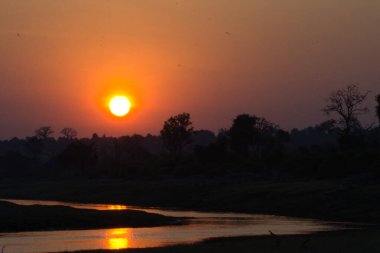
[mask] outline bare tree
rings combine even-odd
[[[360,126],[360,123],[357,117],[361,114],[368,112],[368,108],[362,105],[370,91],[363,92],[362,94],[356,84],[352,84],[347,86],[332,93],[327,99],[327,104],[322,110],[328,115],[334,113],[338,115],[337,123],[341,126],[344,135],[350,135],[353,129]]]
[[[71,140],[77,137],[77,132],[76,130],[72,128],[66,127],[67,128],[63,128],[60,133],[62,134],[65,139]]]
[[[189,143],[193,132],[192,122],[190,120],[190,113],[183,113],[175,116],[171,117],[166,121],[165,120],[163,128],[161,131],[161,136],[166,147],[172,154],[177,155],[181,152],[184,146]]]
[[[45,126],[41,127],[35,130],[35,137],[37,137],[39,139],[45,140],[49,138],[54,132],[52,129],[52,127],[48,126]]]

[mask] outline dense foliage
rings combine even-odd
[[[246,114],[237,115],[230,128],[221,130],[217,135],[207,130],[194,130],[189,113],[184,113],[171,117],[165,122],[159,136],[148,135],[144,136],[139,135],[116,137],[99,136],[95,134],[90,138],[77,138],[77,130],[67,127],[61,130],[61,137],[56,139],[52,137],[54,130],[49,126],[43,126],[35,131],[35,135],[22,139],[14,138],[10,140],[0,141],[0,179],[15,178],[74,178],[83,177],[88,178],[111,177],[117,178],[154,177],[173,175],[194,175],[198,174],[219,175],[238,173],[248,173],[268,179],[308,178],[345,178],[354,176],[378,178],[380,169],[380,127],[362,128],[357,115],[368,110],[362,105],[367,93],[361,94],[357,86],[348,86],[347,88],[334,93],[323,110],[335,111],[341,116],[340,122],[332,119],[315,126],[302,129],[294,129],[289,132],[283,130],[277,125],[262,117]],[[356,101],[355,107],[341,113],[338,109],[344,107],[341,103],[349,102]],[[376,109],[377,116],[379,113],[379,105]],[[339,103],[335,110],[334,103]],[[338,98],[335,102],[331,98]]]

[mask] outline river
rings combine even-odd
[[[167,210],[120,205],[92,204],[85,204],[53,201],[19,200],[1,200],[23,205],[63,205],[78,208],[84,208],[100,210],[121,210],[130,209],[176,217],[190,217],[190,224],[181,226],[168,226],[149,228],[128,228],[77,230],[9,233],[0,233],[0,247],[5,246],[4,253],[15,253],[54,252],[99,249],[119,249],[153,247],[165,246],[174,244],[193,243],[209,238],[218,237],[245,236],[268,235],[270,230],[277,235],[292,234],[301,234],[342,229],[344,224],[327,222],[317,220],[268,215],[252,214],[186,211]]]

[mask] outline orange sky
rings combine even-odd
[[[35,129],[43,125],[50,125],[57,131],[66,126],[76,128],[81,136],[89,136],[94,132],[115,136],[137,133],[143,134],[150,133],[157,134],[168,117],[181,112],[190,112],[196,129],[210,129],[216,131],[221,128],[229,127],[233,118],[240,113],[248,113],[266,117],[287,129],[314,125],[326,119],[320,110],[324,104],[324,99],[333,90],[355,82],[360,83],[360,88],[372,90],[371,98],[380,91],[380,1],[338,0],[307,1],[303,0],[212,0],[208,1],[198,0],[187,1],[173,0],[80,0],[76,1],[44,0],[0,0],[0,139],[20,136],[32,135]],[[121,92],[127,94],[133,99],[134,106],[129,115],[122,119],[112,117],[103,106],[104,100],[112,94]]]

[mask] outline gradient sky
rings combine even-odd
[[[189,1],[167,0],[0,0],[0,139],[32,135],[38,126],[51,125],[57,132],[67,126],[77,129],[80,136],[90,136],[93,132],[116,136],[137,133],[144,134],[148,133],[157,134],[168,117],[181,112],[190,112],[195,128],[216,130],[230,126],[233,118],[239,113],[247,113],[265,117],[286,129],[314,125],[327,119],[321,111],[327,96],[334,90],[352,83],[359,83],[362,90],[371,90],[368,105],[374,107],[373,98],[380,90],[380,0],[320,0],[316,1],[294,0],[193,0]],[[134,107],[129,115],[122,119],[117,119],[109,114],[104,104],[109,96],[120,92],[128,95],[133,99]],[[368,120],[374,120],[374,109]]]

